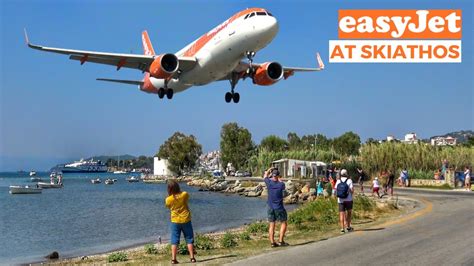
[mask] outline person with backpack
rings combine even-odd
[[[354,193],[354,189],[352,180],[348,176],[347,169],[342,169],[340,172],[340,179],[336,183],[336,192],[338,204],[339,212],[339,217],[341,228],[341,233],[350,232],[354,230],[351,226],[351,219],[353,203],[353,199],[352,194]]]

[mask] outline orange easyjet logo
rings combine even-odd
[[[339,27],[339,39],[461,39],[462,35],[462,21],[461,10],[339,10],[339,15],[338,19]]]

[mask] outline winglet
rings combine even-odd
[[[318,52],[316,55],[318,63],[320,69],[323,70],[325,66]]]
[[[27,45],[30,45],[29,38],[28,37],[26,28],[24,28],[24,32],[25,40]]]

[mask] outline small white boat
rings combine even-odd
[[[30,177],[33,176],[37,175],[36,174],[36,172],[34,171],[32,171],[29,173]]]
[[[127,173],[127,172],[120,170],[112,172],[115,174],[123,174]]]
[[[43,180],[39,177],[34,176],[30,178],[31,182],[40,182]]]
[[[134,176],[130,176],[130,177],[126,179],[129,183],[138,182],[139,182],[139,178],[138,178]]]
[[[42,193],[42,188],[37,187],[25,186],[9,186],[10,190],[9,193],[12,194],[37,194]]]
[[[38,182],[37,185],[41,188],[45,189],[54,188],[61,188],[64,186],[61,184],[55,184],[43,182]]]
[[[97,184],[101,183],[101,182],[100,178],[96,178],[98,179],[92,179],[91,182],[93,184]]]
[[[105,184],[110,185],[115,183],[116,182],[112,179],[106,179],[105,182]]]

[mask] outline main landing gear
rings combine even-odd
[[[167,99],[172,99],[174,94],[174,93],[173,89],[167,87],[167,83],[169,83],[165,81],[165,88],[159,88],[158,91],[158,97],[161,99],[163,99],[166,94]]]
[[[225,99],[226,103],[231,103],[229,102],[234,101],[234,103],[238,103],[240,100],[240,94],[236,92],[234,92],[235,87],[241,77],[240,73],[234,72],[231,73],[231,78],[229,79],[231,86],[231,92],[227,92],[225,95]],[[247,58],[249,62],[249,67],[246,72],[244,78],[249,76],[253,76],[254,71],[252,64],[254,55],[255,57],[255,52],[251,51],[247,51],[246,54]]]

